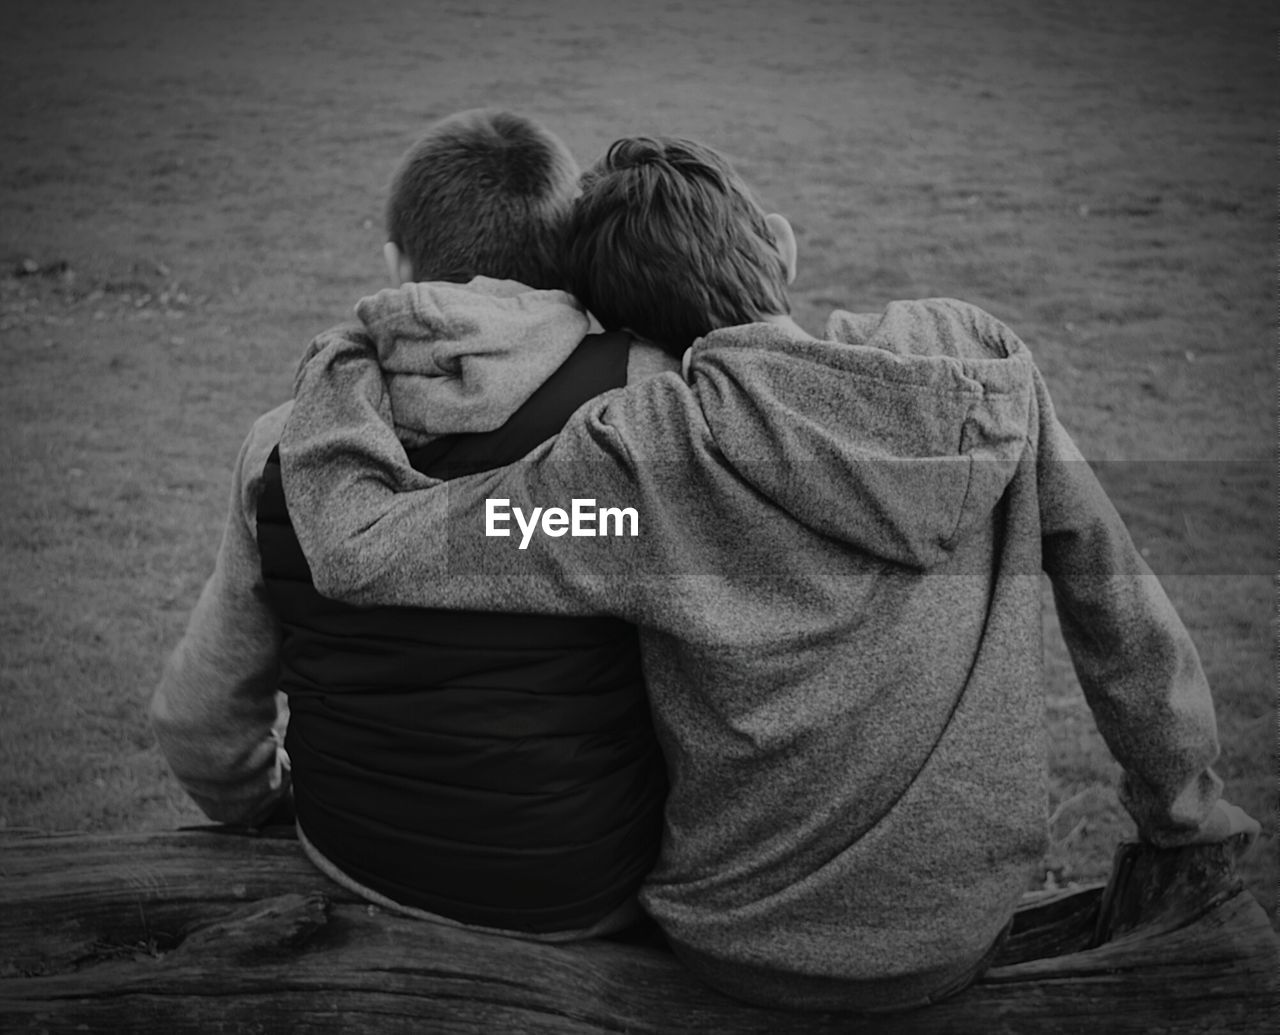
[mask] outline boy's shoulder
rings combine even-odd
[[[627,355],[626,380],[627,384],[633,384],[643,379],[667,372],[680,372],[681,362],[665,350],[643,339],[630,337]]]

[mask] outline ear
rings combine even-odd
[[[405,283],[414,282],[414,277],[412,267],[407,257],[403,254],[395,243],[389,241],[384,244],[383,253],[387,271],[393,287],[399,287]]]
[[[773,237],[775,245],[784,262],[788,285],[795,280],[797,269],[797,243],[792,226],[784,216],[776,213],[766,214],[765,221]]]

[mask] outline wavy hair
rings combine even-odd
[[[710,148],[687,139],[640,137],[619,139],[582,178],[582,190],[568,222],[565,265],[569,288],[608,330],[627,328],[678,356],[697,338],[717,328],[758,321],[762,316],[790,312],[786,268],[758,201],[726,160]]]

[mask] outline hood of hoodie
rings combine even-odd
[[[410,283],[361,299],[355,314],[375,346],[390,400],[397,432],[408,445],[420,445],[442,434],[490,431],[502,425],[563,362],[589,331],[589,317],[572,296],[562,291],[532,289],[515,281],[478,277],[464,285],[441,282]]]
[[[806,526],[884,560],[923,569],[941,562],[972,527],[987,522],[1026,452],[1032,414],[1033,368],[1026,346],[999,321],[972,305],[945,299],[891,303],[882,314],[835,313],[828,322],[825,339],[801,338],[769,323],[717,330],[694,344],[688,375],[717,448],[739,477]]]

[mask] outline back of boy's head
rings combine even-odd
[[[463,283],[478,275],[517,280],[537,289],[564,288],[562,248],[565,223],[578,190],[579,168],[563,143],[538,123],[513,113],[488,108],[460,112],[435,123],[403,157],[391,185],[386,209],[387,235],[409,262],[416,280],[443,280]]]
[[[697,338],[717,328],[758,321],[764,316],[790,312],[786,264],[776,247],[763,209],[727,161],[708,147],[683,139],[637,137],[618,140],[582,178],[582,193],[575,204],[567,234],[565,258],[569,288],[608,330],[627,328],[678,356]]]

